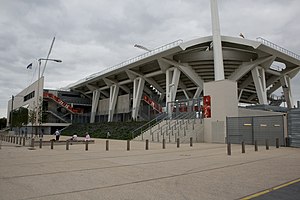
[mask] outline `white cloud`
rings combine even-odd
[[[177,0],[142,0],[138,1],[130,0],[91,0],[87,1],[75,0],[56,0],[50,1],[28,0],[0,0],[0,66],[1,70],[0,87],[0,116],[6,117],[7,102],[12,95],[18,93],[32,80],[34,69],[27,71],[26,66],[31,62],[47,55],[52,38],[56,35],[56,40],[51,57],[61,59],[64,63],[48,63],[45,74],[46,88],[58,88],[77,81],[88,75],[99,71],[142,53],[139,49],[133,48],[133,44],[141,44],[150,48],[154,48],[179,39],[187,40],[191,38],[206,36],[211,34],[211,27],[210,8],[208,0],[191,0],[187,1]],[[249,40],[261,36],[299,54],[300,40],[299,41],[300,26],[298,26],[300,2],[296,0],[255,0],[251,1],[239,0],[229,0],[219,2],[221,31],[223,35],[237,36],[241,31]],[[299,76],[292,80],[294,91],[299,91]],[[299,94],[294,93],[295,99],[300,99]]]

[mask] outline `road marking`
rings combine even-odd
[[[280,185],[266,190],[256,193],[246,197],[241,198],[241,200],[249,200],[256,197],[260,196],[273,191],[276,190],[280,189],[281,188],[286,187],[290,185],[295,183],[300,182],[300,178],[295,180],[294,180]]]

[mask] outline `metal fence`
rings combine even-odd
[[[234,144],[240,144],[243,140],[247,144],[254,144],[255,139],[259,145],[264,145],[267,139],[270,145],[276,145],[276,138],[279,138],[280,145],[284,145],[285,142],[284,137],[284,120],[282,115],[278,115],[274,116],[266,116],[244,117],[227,117],[227,141]]]
[[[293,147],[300,147],[300,110],[299,108],[297,109],[293,109],[288,112],[288,131],[289,145]]]

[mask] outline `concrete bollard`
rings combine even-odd
[[[165,143],[165,139],[163,139],[162,142],[162,148],[165,149],[166,147]]]
[[[149,150],[149,140],[147,139],[146,138],[145,143],[146,141],[145,150]]]
[[[109,151],[109,140],[106,140],[106,151]]]
[[[54,140],[51,140],[51,143],[50,146],[52,150],[54,147]]]
[[[85,141],[85,151],[88,151],[88,147],[89,141]]]
[[[34,143],[35,141],[33,137],[31,140],[31,147],[34,148]]]
[[[180,146],[180,140],[181,139],[177,138],[177,148],[181,147]]]
[[[41,138],[40,137],[39,144],[39,148],[42,148],[42,142],[43,142]]]
[[[130,151],[130,140],[127,140],[127,151]]]
[[[22,137],[20,135],[19,141],[19,145],[23,144],[22,143]]]
[[[245,143],[246,142],[242,141],[242,153],[245,153]]]
[[[13,135],[13,143],[15,143],[16,139],[15,135],[14,137]]]
[[[190,147],[194,146],[193,145],[193,139],[194,138],[190,137]]]
[[[276,138],[276,148],[279,148],[279,138]]]
[[[269,144],[268,139],[265,140],[266,150],[269,150]]]
[[[69,150],[69,140],[67,140],[66,143],[66,150]]]
[[[227,144],[227,155],[231,155],[231,143],[229,141]]]
[[[23,137],[23,146],[25,146],[26,139],[27,138]]]
[[[255,139],[254,143],[254,147],[255,151],[258,151],[257,139],[256,141]]]

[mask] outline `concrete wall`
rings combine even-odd
[[[124,95],[118,96],[117,103],[116,107],[115,114],[120,113],[128,113],[130,110],[130,96],[131,95],[128,94]],[[109,98],[104,99],[100,100],[98,106],[98,110],[97,114],[104,115],[108,115],[109,107]]]
[[[204,83],[204,96],[208,95],[211,96],[211,118],[204,118],[204,141],[206,142],[225,143],[226,129],[226,117],[238,117],[238,106],[237,83],[229,80],[221,80],[212,82]]]
[[[16,95],[14,95],[13,108],[13,109],[17,109],[21,107],[26,107],[30,110],[32,110],[37,107],[37,102],[38,102],[40,98],[42,103],[43,99],[43,95],[44,81],[44,77],[42,77],[38,80],[40,81],[36,81],[32,84]],[[10,115],[12,100],[10,100],[8,101],[7,120],[7,125],[9,125],[10,119],[9,117]],[[28,95],[29,94],[34,91],[35,91],[35,96],[32,98],[26,101],[24,101],[24,96]]]

